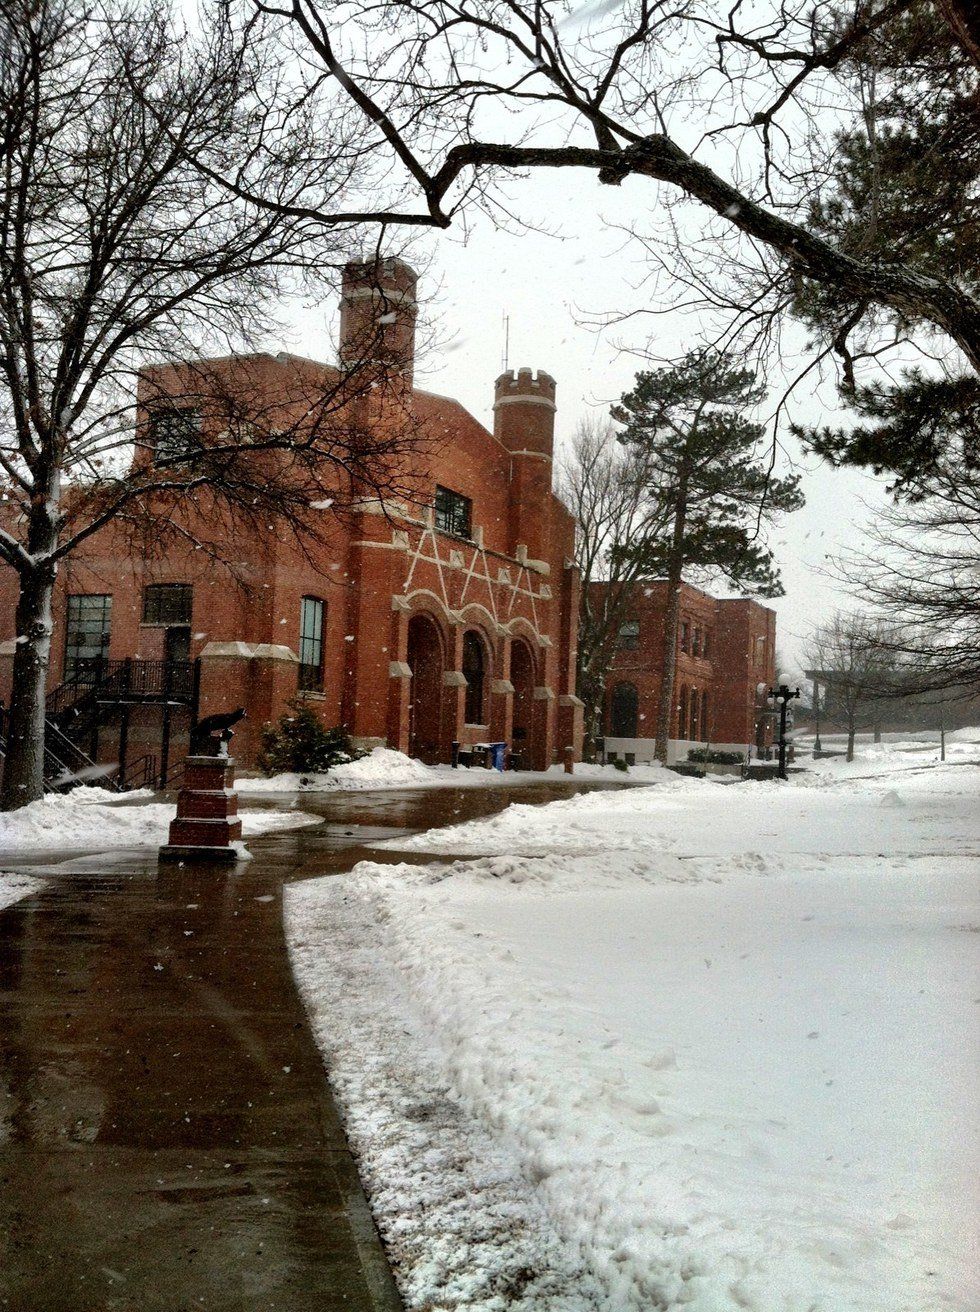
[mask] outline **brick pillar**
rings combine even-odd
[[[511,639],[509,635],[502,635],[499,641],[498,650],[498,659],[494,666],[499,676],[492,680],[490,690],[490,736],[492,741],[505,741],[512,749],[514,686],[510,680]]]
[[[440,742],[440,756],[445,763],[451,760],[451,743],[459,739],[465,720],[465,703],[466,681],[462,671],[462,646],[464,627],[463,622],[454,620],[449,627],[447,638],[447,665],[443,675],[443,687]]]
[[[408,754],[410,746],[410,707],[412,683],[411,669],[407,663],[409,604],[402,596],[392,596],[392,607],[390,627],[388,696],[387,701],[387,746]]]
[[[362,514],[356,530],[360,538],[351,546],[349,570],[355,584],[350,598],[345,645],[343,719],[357,746],[372,747],[390,740],[394,715],[396,736],[401,737],[401,689],[392,686],[392,661],[406,661],[401,646],[407,639],[407,615],[404,634],[392,609],[394,597],[400,597],[404,571],[404,534],[392,533],[389,523],[379,515]],[[394,710],[389,703],[393,695],[397,704]]]
[[[217,642],[206,644],[201,653],[200,717],[246,705],[250,714],[237,725],[234,744],[237,759],[244,768],[255,768],[261,747],[261,735],[264,725],[276,723],[296,696],[298,656],[288,646],[272,644],[252,644],[241,642]]]
[[[242,852],[232,844],[241,843],[242,825],[237,813],[238,799],[233,787],[235,761],[227,757],[191,755],[186,758],[183,784],[178,794],[177,814],[170,826],[168,843],[159,849],[160,861],[170,862],[192,860],[232,862],[242,859]]]

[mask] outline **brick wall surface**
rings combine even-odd
[[[185,531],[183,543],[162,554],[111,525],[92,537],[61,569],[56,589],[50,687],[64,679],[66,607],[71,593],[112,595],[109,659],[162,660],[167,626],[143,623],[144,589],[151,583],[186,583],[193,588],[189,657],[200,662],[200,714],[245,705],[249,717],[238,726],[233,750],[244,767],[254,766],[262,725],[277,720],[297,694],[300,605],[305,595],[325,602],[323,687],[303,697],[327,726],[342,724],[363,744],[384,743],[412,752],[422,738],[437,742],[440,759],[447,759],[452,741],[478,740],[513,727],[515,702],[527,723],[521,746],[526,759],[543,768],[570,747],[578,758],[582,723],[573,700],[578,593],[572,518],[550,489],[555,382],[526,370],[497,380],[495,399],[508,398],[491,433],[454,400],[409,388],[409,370],[401,402],[424,438],[407,480],[415,491],[410,503],[367,500],[342,517],[320,509],[323,541],[309,541],[306,553],[276,525],[237,527],[222,539],[222,558],[234,565],[231,571],[194,546],[205,524],[213,536],[216,510],[204,497],[167,508]],[[204,363],[196,377],[264,413],[288,419],[307,385],[332,370],[315,362],[265,355]],[[425,713],[439,723],[420,724],[409,667],[411,634],[424,620],[436,625],[438,670],[427,672],[438,691]],[[431,508],[437,484],[471,499],[473,536],[468,541],[433,529]],[[9,701],[17,587],[12,571],[0,569],[0,695]],[[464,634],[476,633],[483,652],[483,723],[466,726],[462,660]],[[172,366],[141,378],[142,416],[173,387],[186,394],[188,366]],[[130,723],[130,757],[159,745],[159,711],[141,708]],[[110,717],[100,736],[99,755],[108,760],[118,745],[118,724]],[[521,687],[510,687],[511,648],[521,642]],[[174,721],[175,743],[186,751],[186,723]],[[412,336],[406,331],[396,338],[399,351]],[[143,446],[134,459],[153,458]],[[338,501],[346,493],[338,476]]]

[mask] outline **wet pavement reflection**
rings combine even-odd
[[[395,1309],[398,1300],[290,973],[281,919],[281,889],[286,882],[347,870],[361,858],[399,860],[397,853],[371,851],[372,841],[496,812],[512,802],[544,802],[579,789],[575,784],[553,781],[523,787],[261,797],[255,806],[297,806],[324,817],[321,825],[250,840],[255,859],[232,870],[202,866],[157,867],[154,852],[90,855],[46,854],[42,870],[52,879],[40,893],[0,912],[0,1308],[23,1312],[158,1312],[265,1310]],[[34,862],[3,860],[3,868],[42,869]]]

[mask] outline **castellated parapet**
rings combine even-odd
[[[347,365],[374,363],[385,369],[389,374],[400,376],[407,386],[411,387],[414,367],[417,274],[409,265],[396,257],[377,260],[349,262],[343,272],[341,303],[340,360]]]
[[[494,421],[494,435],[514,454],[526,453],[550,459],[553,453],[554,435],[554,417],[556,409],[556,383],[554,378],[541,369],[535,374],[530,368],[522,368],[515,373],[509,370],[498,377],[495,384]]]

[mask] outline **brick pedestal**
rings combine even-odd
[[[187,756],[185,764],[184,782],[178,794],[177,814],[170,826],[168,844],[160,848],[160,859],[166,861],[203,860],[233,862],[240,859],[240,853],[231,845],[241,840],[242,826],[237,814],[238,800],[233,788],[235,761],[227,757],[203,756]]]

